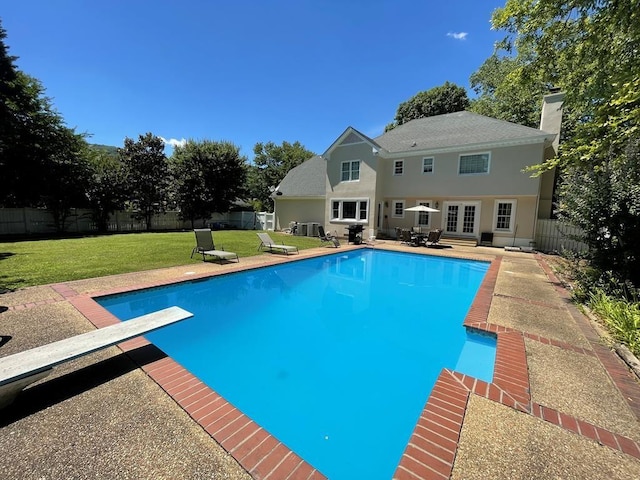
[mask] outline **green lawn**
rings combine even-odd
[[[193,231],[164,233],[138,233],[83,237],[78,238],[12,242],[0,242],[0,291],[7,289],[11,290],[24,287],[124,273],[202,262],[202,256],[189,257],[195,244],[195,237]],[[213,232],[217,249],[223,246],[225,250],[236,252],[240,258],[261,254],[257,249],[260,242],[255,231],[229,230]],[[309,237],[299,237],[269,232],[274,241],[297,246],[301,249],[319,246],[319,239]]]

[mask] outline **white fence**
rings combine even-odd
[[[574,240],[571,236],[576,235],[580,233],[580,229],[576,227],[572,227],[557,220],[545,219],[539,219],[537,222],[535,240],[536,244],[535,249],[544,252],[561,252],[565,250],[576,252],[582,252],[587,250],[588,246],[581,242]]]
[[[55,228],[52,216],[46,209],[22,208],[0,208],[0,235],[48,234],[55,233]],[[196,221],[196,227],[208,226],[214,228],[252,229],[261,230],[273,229],[274,214],[263,212],[231,212],[223,214],[214,214],[211,218],[204,221],[200,220]],[[120,211],[111,215],[108,227],[108,232],[125,232],[146,231],[145,221],[135,219],[132,212]],[[98,231],[92,219],[90,210],[78,209],[72,209],[72,215],[68,218],[66,231],[70,233],[89,233]],[[151,230],[186,230],[191,229],[191,222],[180,220],[178,212],[173,211],[152,216]]]

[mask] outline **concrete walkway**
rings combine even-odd
[[[453,372],[443,372],[396,473],[397,478],[514,479],[557,478],[621,479],[640,478],[640,385],[604,343],[585,317],[570,303],[543,256],[485,248],[426,249],[400,246],[396,241],[376,242],[376,248],[495,261],[495,274],[484,305],[474,305],[466,324],[499,333],[500,364],[493,384],[483,384]],[[10,408],[0,411],[0,470],[6,478],[223,478],[321,478],[319,472],[309,470],[291,453],[285,453],[266,471],[265,467],[274,456],[257,448],[245,455],[257,457],[252,468],[237,460],[244,441],[231,448],[194,419],[193,410],[180,407],[181,394],[170,396],[153,379],[152,365],[166,361],[160,351],[141,342],[122,349],[113,347],[58,367],[48,378],[26,390]],[[92,330],[93,326],[82,313],[85,300],[98,293],[122,291],[141,285],[155,285],[334,252],[330,247],[300,252],[299,256],[262,255],[244,259],[238,265],[208,263],[31,288],[0,295],[0,357]],[[284,475],[284,464],[294,464]]]

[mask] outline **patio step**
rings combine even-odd
[[[440,243],[446,245],[457,246],[476,247],[478,242],[477,238],[461,237],[450,236],[442,235],[444,236],[440,239]]]

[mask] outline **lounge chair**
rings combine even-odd
[[[230,260],[234,259],[239,263],[239,259],[237,254],[233,252],[225,251],[221,245],[219,250],[215,247],[211,230],[209,229],[194,229],[197,244],[192,251],[191,259],[195,253],[200,253],[203,257],[203,261],[205,261],[205,256],[211,256],[217,258],[222,264],[222,260]]]
[[[340,247],[340,243],[336,236],[326,234],[323,226],[318,226],[318,235],[320,239],[321,243],[321,246],[326,243],[332,243],[336,248]]]
[[[438,246],[443,231],[441,229],[438,229],[430,231],[424,243],[426,247],[434,246]]]
[[[258,236],[261,242],[259,246],[258,245],[258,250],[266,249],[270,252],[278,251],[286,253],[287,255],[291,252],[299,253],[297,246],[290,246],[282,244],[278,244],[272,240],[268,233],[257,233]]]

